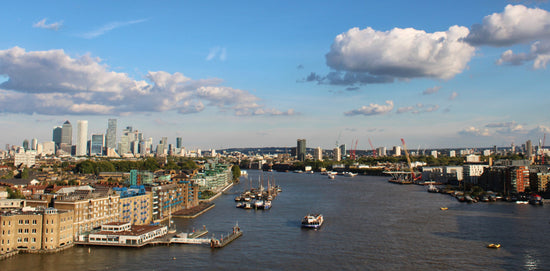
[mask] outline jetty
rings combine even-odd
[[[194,231],[190,233],[183,233],[183,232],[178,234],[174,237],[170,239],[169,243],[184,244],[208,244],[210,243],[210,239],[206,238],[198,238],[207,234],[208,232],[205,225],[204,227],[203,225],[203,229],[198,231]]]
[[[241,236],[243,234],[238,225],[233,226],[233,231],[224,238],[222,234],[221,239],[217,239],[213,237],[210,240],[210,246],[213,248],[220,248],[224,247]]]

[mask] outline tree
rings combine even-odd
[[[6,189],[8,193],[8,199],[23,199],[25,198],[21,192],[17,189],[13,189],[9,187],[6,188]]]
[[[241,175],[240,167],[237,165],[233,165],[231,170],[232,172],[233,178],[233,182],[237,182],[239,179]]]

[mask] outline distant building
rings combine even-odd
[[[71,123],[67,120],[62,126],[61,139],[60,148],[61,146],[61,144],[65,144],[69,146],[73,145],[72,144],[72,127]]]
[[[438,151],[436,150],[432,150],[431,152],[431,156],[433,156],[435,158],[439,157],[438,156]]]
[[[314,159],[317,161],[321,161],[323,160],[323,156],[322,149],[319,147],[318,147],[314,149]]]
[[[525,152],[528,159],[531,159],[533,156],[533,151],[532,144],[531,140],[527,140],[525,145],[526,147],[524,148],[526,148]]]
[[[298,139],[297,142],[297,159],[300,161],[305,161],[307,153],[306,152],[306,139]]]
[[[479,155],[471,154],[466,156],[466,162],[469,163],[479,163],[481,160]]]
[[[62,127],[60,126],[56,126],[58,127],[54,127],[53,131],[52,140],[55,142],[56,148],[60,148],[60,145],[62,141]]]
[[[117,123],[117,119],[108,119],[108,127],[106,131],[105,141],[105,145],[107,148],[114,149],[116,148]]]
[[[32,150],[36,151],[38,146],[38,140],[35,138],[34,137],[31,141],[31,150]]]
[[[333,149],[333,160],[336,161],[341,161],[342,157],[341,159],[341,149],[337,147]]]
[[[181,147],[182,149],[182,137],[177,137],[176,140],[176,148],[180,149]]]
[[[340,157],[345,156],[346,156],[347,152],[347,148],[346,144],[342,144],[339,146],[340,152]]]
[[[533,172],[531,173],[530,174],[530,182],[531,190],[535,192],[546,192],[550,191],[550,173],[546,172]]]
[[[49,141],[47,142],[43,142],[38,146],[42,145],[42,147],[41,151],[37,151],[38,154],[49,155],[54,155],[55,153],[55,142],[53,141]]]
[[[28,151],[20,153],[16,153],[14,157],[14,165],[16,166],[31,167],[35,165],[36,163],[36,152],[34,151]]]
[[[75,156],[85,156],[88,154],[87,152],[88,138],[87,140],[88,128],[88,121],[86,120],[79,120],[77,123],[77,133],[76,152]]]
[[[99,156],[103,155],[103,153],[105,138],[103,134],[92,134],[91,137],[90,152],[90,156]]]
[[[477,186],[479,177],[483,174],[485,168],[489,167],[488,165],[480,164],[467,164],[463,166],[464,183],[469,183]]]
[[[491,150],[487,149],[488,150],[483,150],[483,156],[490,156],[491,154]]]
[[[456,151],[455,150],[451,150],[449,153],[449,157],[456,157]]]
[[[529,171],[528,167],[524,166],[519,166],[517,167],[510,167],[508,173],[507,180],[507,184],[509,184],[511,193],[521,193],[526,191],[526,189],[530,187],[529,178]]]
[[[401,147],[399,146],[394,146],[393,148],[393,152],[394,156],[401,156]]]

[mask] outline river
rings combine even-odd
[[[55,254],[20,254],[0,262],[0,270],[208,270],[441,270],[542,270],[550,267],[550,207],[514,204],[505,202],[466,204],[458,202],[448,195],[427,193],[425,187],[413,185],[398,185],[387,182],[387,178],[367,176],[346,177],[338,176],[332,181],[326,175],[298,173],[263,173],[259,171],[249,171],[249,179],[254,187],[258,185],[258,175],[263,174],[265,180],[272,177],[283,190],[275,200],[270,211],[235,209],[234,197],[250,185],[245,178],[225,194],[215,200],[216,207],[195,219],[174,219],[179,231],[190,231],[206,225],[211,235],[227,234],[237,222],[245,235],[220,250],[198,245],[155,246],[142,248],[76,247]],[[324,214],[325,224],[318,230],[309,230],[300,228],[300,219],[310,211]],[[501,243],[501,249],[490,249],[485,246],[490,243]],[[449,207],[445,212],[439,207]]]

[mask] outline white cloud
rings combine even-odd
[[[422,92],[422,94],[427,95],[437,93],[441,88],[441,86],[435,86],[431,88],[429,88],[427,89]]]
[[[449,100],[453,100],[457,98],[458,97],[458,93],[456,92],[452,92],[449,98]]]
[[[471,127],[468,127],[459,132],[460,135],[469,136],[482,136],[486,137],[487,136],[491,136],[491,134],[488,129],[480,129],[473,126],[469,126]]]
[[[47,18],[45,18],[39,21],[34,24],[33,23],[33,27],[38,28],[48,29],[57,31],[62,25],[62,21],[55,22],[48,24],[46,22]]]
[[[206,58],[207,61],[210,61],[216,58],[216,56],[219,60],[224,61],[226,60],[227,56],[226,48],[224,47],[216,46],[218,47],[211,48]]]
[[[327,65],[336,70],[367,74],[375,77],[408,78],[429,77],[427,78],[449,79],[462,72],[471,58],[474,54],[475,48],[462,40],[469,34],[468,28],[459,26],[452,26],[447,31],[430,33],[412,28],[401,29],[395,28],[389,31],[378,31],[369,27],[365,29],[353,28],[337,36],[332,44],[330,52],[326,56]]]
[[[425,105],[420,103],[415,106],[413,106],[401,107],[397,109],[396,113],[400,114],[409,112],[415,114],[432,112],[436,111],[441,107],[438,105]]]
[[[346,116],[363,115],[369,116],[370,115],[378,115],[385,114],[389,112],[393,109],[394,105],[393,101],[389,100],[387,100],[385,105],[374,104],[372,103],[368,106],[362,106],[361,108],[349,111],[344,113]]]
[[[140,23],[147,21],[149,19],[138,19],[140,20],[136,20],[120,22],[117,21],[108,23],[95,30],[82,34],[81,37],[88,39],[92,39],[102,35],[114,29],[122,27]]]
[[[502,46],[506,46],[521,43],[531,42],[535,40],[546,39],[550,38],[550,13],[545,10],[537,8],[528,8],[522,5],[507,5],[502,13],[495,13],[484,18],[482,24],[472,25],[470,33],[465,40],[475,46],[479,45]]]
[[[91,114],[126,115],[132,113],[174,111],[184,114],[201,112],[208,107],[217,108],[221,111],[233,111],[235,115],[295,115],[292,109],[283,112],[275,109],[268,109],[260,104],[260,98],[247,91],[220,85],[223,80],[215,78],[194,80],[176,72],[172,74],[164,71],[151,71],[145,76],[146,80],[135,81],[126,74],[111,71],[107,65],[101,63],[100,59],[86,55],[79,58],[72,58],[62,50],[26,52],[23,48],[15,47],[7,50],[0,50],[0,74],[6,75],[8,80],[0,84],[0,112],[33,113],[54,115],[67,114]]]
[[[498,65],[502,65],[506,64],[511,65],[522,65],[527,62],[533,61],[533,68],[536,69],[546,68],[547,63],[550,59],[550,41],[535,41],[531,46],[529,53],[522,53],[514,54],[512,50],[508,50],[503,53],[500,58],[496,63]]]

